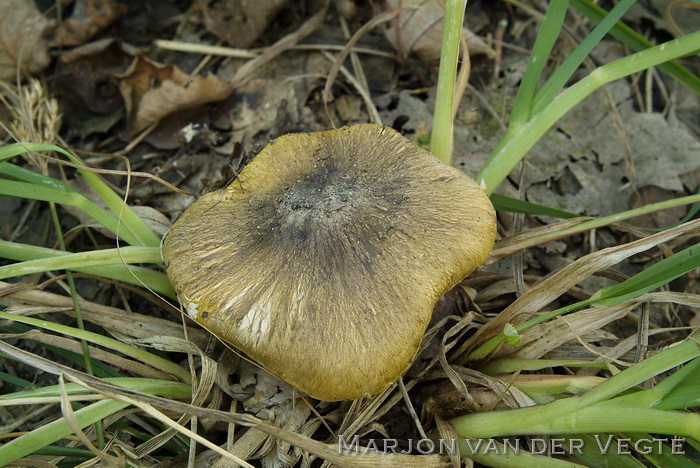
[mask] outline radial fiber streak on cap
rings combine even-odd
[[[315,133],[286,135],[268,144],[226,189],[204,195],[182,214],[164,240],[163,253],[168,275],[189,315],[214,334],[239,348],[282,379],[317,398],[324,400],[355,399],[378,393],[405,372],[416,353],[438,297],[485,261],[495,240],[495,213],[485,193],[465,174],[446,165],[390,128],[368,124]]]

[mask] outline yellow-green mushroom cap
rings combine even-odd
[[[496,222],[494,209],[485,193],[464,173],[443,163],[390,128],[372,123],[327,131],[286,135],[268,144],[226,189],[206,194],[188,208],[174,224],[162,244],[167,273],[188,315],[221,339],[243,351],[281,379],[320,400],[331,401],[367,397],[385,389],[406,371],[415,356],[438,298],[486,260],[495,242]]]

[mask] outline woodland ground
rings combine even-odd
[[[421,14],[389,14],[400,2],[339,1],[321,16],[322,1],[260,0],[256,2],[170,1],[119,2],[115,0],[36,1],[0,1],[0,80],[4,80],[0,110],[0,136],[5,142],[26,141],[76,148],[90,167],[150,173],[185,191],[180,193],[146,178],[132,177],[128,200],[161,235],[195,196],[224,186],[270,140],[289,132],[314,131],[377,120],[398,130],[421,146],[429,147],[441,35],[440,10],[428,2],[412,2]],[[606,216],[638,206],[697,193],[700,182],[700,117],[698,96],[654,69],[605,86],[560,120],[498,189],[498,193],[586,216]],[[540,23],[544,1],[471,1],[467,7],[466,24],[471,60],[470,80],[456,114],[454,165],[474,176],[502,135]],[[688,212],[687,205],[630,220],[630,225],[594,230],[527,249],[516,260],[513,255],[487,265],[461,283],[438,304],[434,321],[476,309],[484,321],[496,314],[537,281],[587,254],[636,239],[644,228],[663,228],[680,221]],[[233,378],[221,386],[211,407],[233,408],[264,418],[273,412],[283,428],[322,440],[356,409],[345,404],[294,405],[290,390],[265,373],[239,360],[200,330],[191,326],[190,339],[225,369],[237,368]],[[430,427],[430,411],[440,413],[445,420],[467,407],[444,374],[436,373],[409,390],[418,414],[411,414],[399,396],[380,411],[351,420],[362,438],[421,439],[414,416]],[[606,354],[629,364],[639,359],[639,350],[624,343],[637,335],[641,312],[631,312],[611,324],[588,331],[583,342],[575,332],[547,351],[548,359],[593,359]],[[84,300],[153,319],[157,331],[174,336],[181,332],[166,330],[165,321],[180,326],[179,313],[148,292],[79,276],[75,283]],[[48,204],[0,196],[0,239],[54,248],[55,238]],[[625,17],[626,23],[656,44],[700,25],[698,8],[673,6],[668,0],[639,1]],[[656,349],[680,339],[676,328],[700,326],[700,308],[655,303],[648,320],[655,333],[646,347]],[[641,254],[586,279],[548,306],[553,309],[586,297],[646,268],[653,254]],[[114,240],[102,231],[78,228],[92,220],[69,206],[60,218],[69,251],[114,246]],[[238,453],[261,457],[264,467],[298,463],[300,452],[260,435]],[[592,26],[572,13],[544,72],[555,68]],[[549,217],[498,213],[500,238],[555,221]],[[20,164],[61,179],[91,197],[87,184],[71,169],[29,158]],[[14,431],[28,431],[61,412],[56,405],[15,425],[27,412],[4,410],[1,423]],[[56,376],[0,358],[0,371],[39,385],[56,385]],[[88,319],[88,330],[107,330],[116,338],[147,338],[149,333],[133,332],[133,320],[115,316],[112,323]],[[589,65],[606,64],[630,52],[618,41],[608,37],[594,49]],[[373,18],[386,18],[360,37],[355,50],[338,71],[333,62],[350,37]],[[179,440],[147,459],[155,465],[177,466],[187,460]],[[68,365],[71,359],[51,350],[66,343],[40,339],[23,343],[28,350]],[[432,342],[409,372],[408,381],[434,362],[440,343]],[[671,290],[700,294],[696,270],[671,283]],[[495,387],[472,378],[478,405],[500,404],[487,393]],[[226,426],[202,423],[215,443],[226,443]],[[121,194],[126,188],[125,177],[107,174],[103,176]],[[138,370],[107,361],[120,375],[141,375]],[[31,78],[17,79],[17,50]],[[157,434],[158,427],[132,418],[132,425]],[[65,296],[61,280],[44,290]],[[690,58],[685,65],[698,72],[698,60]],[[2,394],[19,390],[5,381]],[[48,279],[35,276],[26,281],[37,284]],[[314,413],[328,418],[322,427]],[[171,353],[172,359],[184,361],[183,354]],[[183,44],[195,44],[194,51],[185,51]],[[592,378],[595,369],[578,374]],[[137,437],[123,442],[136,447]],[[514,263],[524,276],[513,275]],[[72,323],[68,315],[57,320]]]

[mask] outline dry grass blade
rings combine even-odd
[[[113,307],[107,306],[80,299],[79,303],[83,315],[83,319],[108,330],[138,339],[162,335],[184,338],[182,326],[167,320],[136,313]],[[0,303],[34,306],[43,306],[57,308],[72,316],[72,299],[68,297],[35,289],[31,286],[0,282]],[[199,329],[189,329],[188,333],[189,339],[195,343],[200,348],[205,346],[209,337],[208,333]],[[31,313],[22,313],[22,315],[31,315]],[[31,312],[34,307],[26,312]]]
[[[0,426],[0,434],[7,435],[14,431],[31,420],[35,419],[54,406],[52,403],[61,403],[56,398],[49,402],[35,400],[27,401],[27,399],[16,399],[13,401],[0,401],[0,406],[10,406],[30,404],[36,405],[23,414],[16,417],[11,423]]]
[[[379,416],[375,415],[396,387],[395,383],[387,389],[379,394],[367,399],[353,401],[351,406],[344,415],[343,421],[338,432],[343,437],[348,438],[357,433],[363,427],[368,425]],[[402,399],[402,395],[398,394],[393,402],[392,406]]]
[[[489,264],[511,255],[524,249],[579,233],[580,232],[570,229],[594,218],[580,217],[567,220],[557,223],[537,227],[499,240],[494,247],[489,257],[485,263]],[[560,231],[563,234],[550,237],[547,235]]]
[[[631,310],[640,304],[640,298],[609,307],[592,308],[573,313],[554,321],[534,327],[521,333],[522,341],[518,348],[503,346],[496,353],[496,357],[539,358],[574,338],[601,328],[606,325],[625,316]]]
[[[403,10],[399,8],[391,10],[374,17],[355,32],[344,48],[335,59],[328,74],[324,87],[322,96],[325,107],[331,96],[331,88],[343,63],[354,47],[359,39],[367,32],[377,26],[393,19]]]
[[[640,300],[645,300],[654,303],[673,303],[690,307],[700,307],[700,294],[669,291],[660,291],[658,292],[648,293],[640,298]]]
[[[125,402],[140,409],[150,416],[158,420],[172,429],[203,445],[236,463],[242,466],[250,468],[255,468],[246,462],[222,449],[201,436],[182,426],[149,404],[127,396],[110,392],[106,390],[100,390],[94,389],[116,400]],[[86,388],[91,388],[91,386],[75,377],[69,376],[71,380]]]
[[[151,395],[117,386],[101,379],[57,363],[4,342],[0,341],[0,351],[21,362],[47,373],[58,376],[63,374],[71,380],[79,380],[82,386],[102,393],[107,392],[114,394],[137,398],[142,401],[155,406],[175,412],[185,413],[201,417],[212,418],[219,421],[230,422],[249,427],[263,424],[261,420],[252,416],[241,414],[224,412],[216,410],[212,410],[181,402]]]
[[[389,467],[445,467],[449,465],[440,455],[415,456],[400,454],[395,454],[343,452],[337,444],[325,444],[300,434],[278,428],[251,416],[207,409],[154,396],[129,391],[106,383],[98,379],[79,372],[72,371],[66,374],[68,378],[85,387],[107,395],[114,399],[126,402],[138,407],[167,424],[224,456],[246,466],[245,462],[238,461],[232,455],[177,424],[154,408],[156,406],[174,411],[227,422],[235,422],[258,429],[341,467],[384,466]],[[0,342],[0,349],[5,348]]]
[[[64,418],[73,432],[88,449],[100,460],[109,467],[117,468],[125,465],[125,460],[121,457],[115,457],[101,451],[94,446],[91,441],[83,431],[77,421],[70,401],[68,400],[63,375],[59,375],[59,385],[61,400],[61,410]]]
[[[440,348],[438,352],[438,358],[443,370],[454,386],[463,396],[466,400],[465,402],[468,408],[475,411],[479,409],[479,405],[474,400],[470,394],[464,382],[456,371],[450,365],[446,354],[450,348],[447,344],[447,340],[469,326],[472,321],[475,314],[470,312],[454,326],[449,329],[442,337]]]
[[[416,412],[410,397],[403,382],[402,378],[398,378],[398,386],[404,400],[406,408],[407,408],[416,427],[416,428],[423,439],[427,439],[428,438]]]
[[[525,394],[517,388],[513,387],[508,383],[502,381],[470,368],[454,365],[453,367],[458,374],[460,378],[466,382],[485,387],[489,389],[498,396],[498,400],[490,403],[490,407],[494,407],[501,401],[511,408],[516,408],[532,406],[536,403]]]
[[[199,381],[193,380],[193,394],[191,404],[196,405],[203,405],[210,395],[216,379],[217,365],[215,361],[207,356],[202,350],[193,343],[184,339],[169,337],[158,336],[134,341],[132,344],[148,346],[162,351],[186,353],[190,356],[195,355],[201,359],[201,371],[197,375]],[[139,458],[149,454],[169,441],[177,432],[174,428],[169,428],[135,448],[134,452]],[[193,419],[191,415],[184,414],[178,419],[177,424],[183,426]]]
[[[88,346],[91,358],[110,364],[133,374],[148,378],[166,380],[173,379],[170,375],[139,362],[119,356],[112,351],[106,351],[93,346]],[[14,335],[4,335],[0,334],[0,338],[13,338],[28,339],[69,351],[79,354],[83,352],[79,341],[55,335],[44,333],[38,330],[31,330],[25,333]]]
[[[456,119],[464,93],[467,88],[471,70],[471,63],[467,41],[464,36],[464,30],[460,36],[461,62],[460,68],[456,79],[453,109],[453,120]]]
[[[0,400],[0,406],[3,407],[30,405],[40,405],[45,404],[44,410],[51,408],[53,405],[61,402],[61,396],[57,397],[37,397],[15,398],[11,400]],[[81,403],[98,401],[107,399],[101,395],[90,394],[88,395],[73,395],[67,396],[67,399],[72,402],[81,402]],[[0,428],[0,434],[5,434],[4,426]],[[26,423],[28,421],[23,419],[22,424]],[[20,426],[13,422],[12,426]],[[41,412],[40,410],[37,414]]]
[[[167,50],[173,50],[183,52],[187,52],[208,55],[227,56],[237,58],[255,58],[259,55],[246,49],[219,46],[215,46],[204,44],[188,43],[188,42],[168,40],[155,40],[153,44],[156,47]]]
[[[530,315],[538,312],[544,307],[586,278],[597,272],[608,268],[631,256],[652,248],[660,244],[682,236],[692,235],[700,231],[700,220],[695,220],[630,243],[612,247],[595,252],[582,257],[543,280],[529,290],[478,331],[467,341],[466,346],[473,348],[489,337],[499,333],[507,323],[520,323]]]
[[[450,424],[438,415],[435,415],[434,419],[436,424],[436,427],[440,436],[440,439],[445,440],[457,440],[458,435],[453,425]],[[448,455],[450,459],[453,468],[459,468],[461,465],[461,455],[459,451],[448,451]]]
[[[269,437],[269,435],[257,429],[250,429],[240,436],[228,451],[243,459],[248,459],[256,453]],[[224,457],[218,460],[214,466],[216,468],[223,468],[231,466]]]
[[[97,174],[106,174],[133,177],[138,177],[151,180],[177,193],[185,195],[194,196],[195,194],[181,189],[159,177],[150,173],[127,170],[129,171],[106,169],[101,169],[73,163],[46,155],[39,154],[39,156],[49,161],[57,164],[74,168]],[[78,153],[88,154],[92,156],[99,156],[126,160],[126,156],[91,152],[78,151],[72,148],[68,148],[71,152]]]
[[[402,392],[394,392],[396,383],[380,394],[367,400],[354,400],[349,410],[345,411],[339,432],[346,440],[360,431],[363,427],[371,427],[372,423],[385,415],[403,399]],[[428,330],[424,336],[418,355],[421,355],[448,322],[453,320],[458,322],[447,331],[448,338],[454,336],[458,337],[448,344],[446,338],[441,340],[441,348],[445,353],[456,344],[460,336],[470,329],[470,325],[476,314],[470,313],[463,317],[451,316],[445,317]],[[417,376],[404,385],[408,392],[419,383],[424,376],[428,374],[438,361],[440,357],[436,355]],[[479,408],[474,403],[473,408]]]
[[[321,26],[325,17],[328,7],[328,2],[326,2],[320,11],[308,20],[296,31],[284,37],[268,48],[257,57],[244,64],[236,73],[231,80],[230,84],[235,87],[240,85],[248,79],[252,77],[252,73],[260,67],[271,60],[278,55],[294,46],[300,41],[312,33]]]
[[[362,86],[358,79],[353,76],[343,65],[339,69],[345,78],[349,81],[362,97],[368,112],[370,119],[373,123],[381,124],[381,118],[368,90]],[[324,51],[322,53],[326,59],[332,62],[336,60],[332,55]],[[331,124],[335,129],[335,124],[334,124],[326,106],[326,113]],[[325,98],[324,100],[324,106],[326,103]]]

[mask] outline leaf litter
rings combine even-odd
[[[332,21],[332,12],[306,11],[285,1],[229,2],[198,0],[170,17],[183,22],[145,26],[142,14],[110,0],[75,0],[70,15],[59,24],[26,1],[9,15],[0,15],[0,24],[14,17],[12,28],[0,28],[0,77],[12,83],[19,74],[37,74],[50,65],[50,44],[76,47],[60,51],[53,91],[73,128],[47,133],[42,141],[67,143],[85,149],[126,153],[135,169],[152,171],[193,192],[202,192],[229,166],[234,172],[260,145],[286,132],[327,129],[329,119],[342,124],[369,120],[370,108],[356,90],[367,92],[382,122],[401,130],[419,144],[425,144],[432,125],[435,61],[441,28],[435,2],[387,2],[387,9],[405,8],[386,28],[364,33],[356,45],[401,58],[359,54],[331,84],[335,99],[324,108],[321,92],[333,62],[317,50],[289,50],[302,39],[316,45],[344,45],[348,39]],[[291,388],[207,335],[152,296],[129,289],[78,277],[84,320],[126,342],[159,349],[187,368],[196,382],[191,405],[132,394],[27,352],[2,348],[52,376],[63,372],[97,392],[120,399],[138,397],[144,414],[160,419],[159,407],[179,416],[179,426],[159,432],[143,426],[153,437],[150,442],[120,441],[121,447],[140,461],[148,460],[185,425],[196,420],[208,433],[225,435],[227,456],[210,443],[191,460],[223,466],[234,459],[256,460],[262,466],[309,466],[317,456],[339,466],[359,466],[356,454],[338,452],[337,435],[366,441],[373,437],[414,438],[465,410],[528,406],[534,403],[524,390],[532,374],[493,376],[465,366],[464,356],[507,323],[515,323],[596,292],[583,282],[602,276],[616,285],[623,273],[639,271],[650,259],[637,254],[663,243],[677,247],[697,233],[696,221],[651,236],[621,226],[559,237],[557,243],[539,247],[538,235],[582,223],[577,219],[547,226],[549,218],[527,216],[523,233],[514,232],[509,214],[501,215],[505,238],[495,248],[492,263],[465,280],[444,303],[423,344],[424,353],[402,383],[371,399],[337,404],[301,400]],[[609,97],[594,95],[559,122],[526,159],[522,177],[515,177],[502,186],[505,194],[591,216],[622,212],[639,197],[653,201],[695,192],[700,164],[697,134],[687,128],[688,98],[678,102],[679,119],[670,108],[641,109],[637,87],[618,82],[609,87]],[[508,39],[518,46],[504,53],[493,39],[500,11],[474,11],[467,23],[480,35],[469,46],[475,61],[472,84],[457,115],[455,164],[473,176],[496,142],[522,72],[528,37],[513,29]],[[660,302],[647,296],[613,306],[584,309],[521,332],[521,347],[502,346],[496,352],[500,358],[568,356],[617,366],[631,363],[628,353],[638,344],[631,322],[641,304],[651,304],[656,324],[677,325]],[[57,279],[48,285],[0,283],[0,301],[19,313],[72,320],[71,303]],[[211,34],[231,47],[257,47],[254,59],[153,51],[148,44],[155,38],[177,39],[178,31],[195,42],[213,43]],[[144,203],[174,218],[193,198],[139,183],[131,189],[132,203]],[[369,466],[450,466],[447,457],[374,453],[361,460]],[[160,371],[117,355],[105,360],[133,375],[153,378]],[[524,248],[525,293],[518,298],[510,255]],[[24,337],[74,350],[79,342],[34,331]],[[113,245],[113,239],[87,228],[75,241],[88,245]],[[354,32],[373,18],[351,7],[345,16]],[[15,55],[25,23],[39,32],[22,46],[30,53]],[[654,218],[653,227],[667,226],[685,215],[680,209],[670,218]],[[683,304],[697,312],[697,301],[670,295],[670,305]],[[25,117],[35,111],[19,115],[28,136],[39,120]],[[118,162],[95,155],[90,163],[124,169]],[[491,76],[494,58],[499,60],[503,76]],[[613,105],[623,125],[616,127],[610,111]],[[682,287],[697,295],[697,285],[688,280]],[[614,320],[619,325],[614,335],[603,328]],[[2,217],[3,226],[16,225],[16,217]],[[409,405],[420,410],[409,418]]]
[[[28,74],[38,73],[46,68],[50,62],[48,38],[54,28],[54,21],[48,19],[39,12],[34,3],[21,0],[5,0],[0,5],[0,79],[12,82]]]

